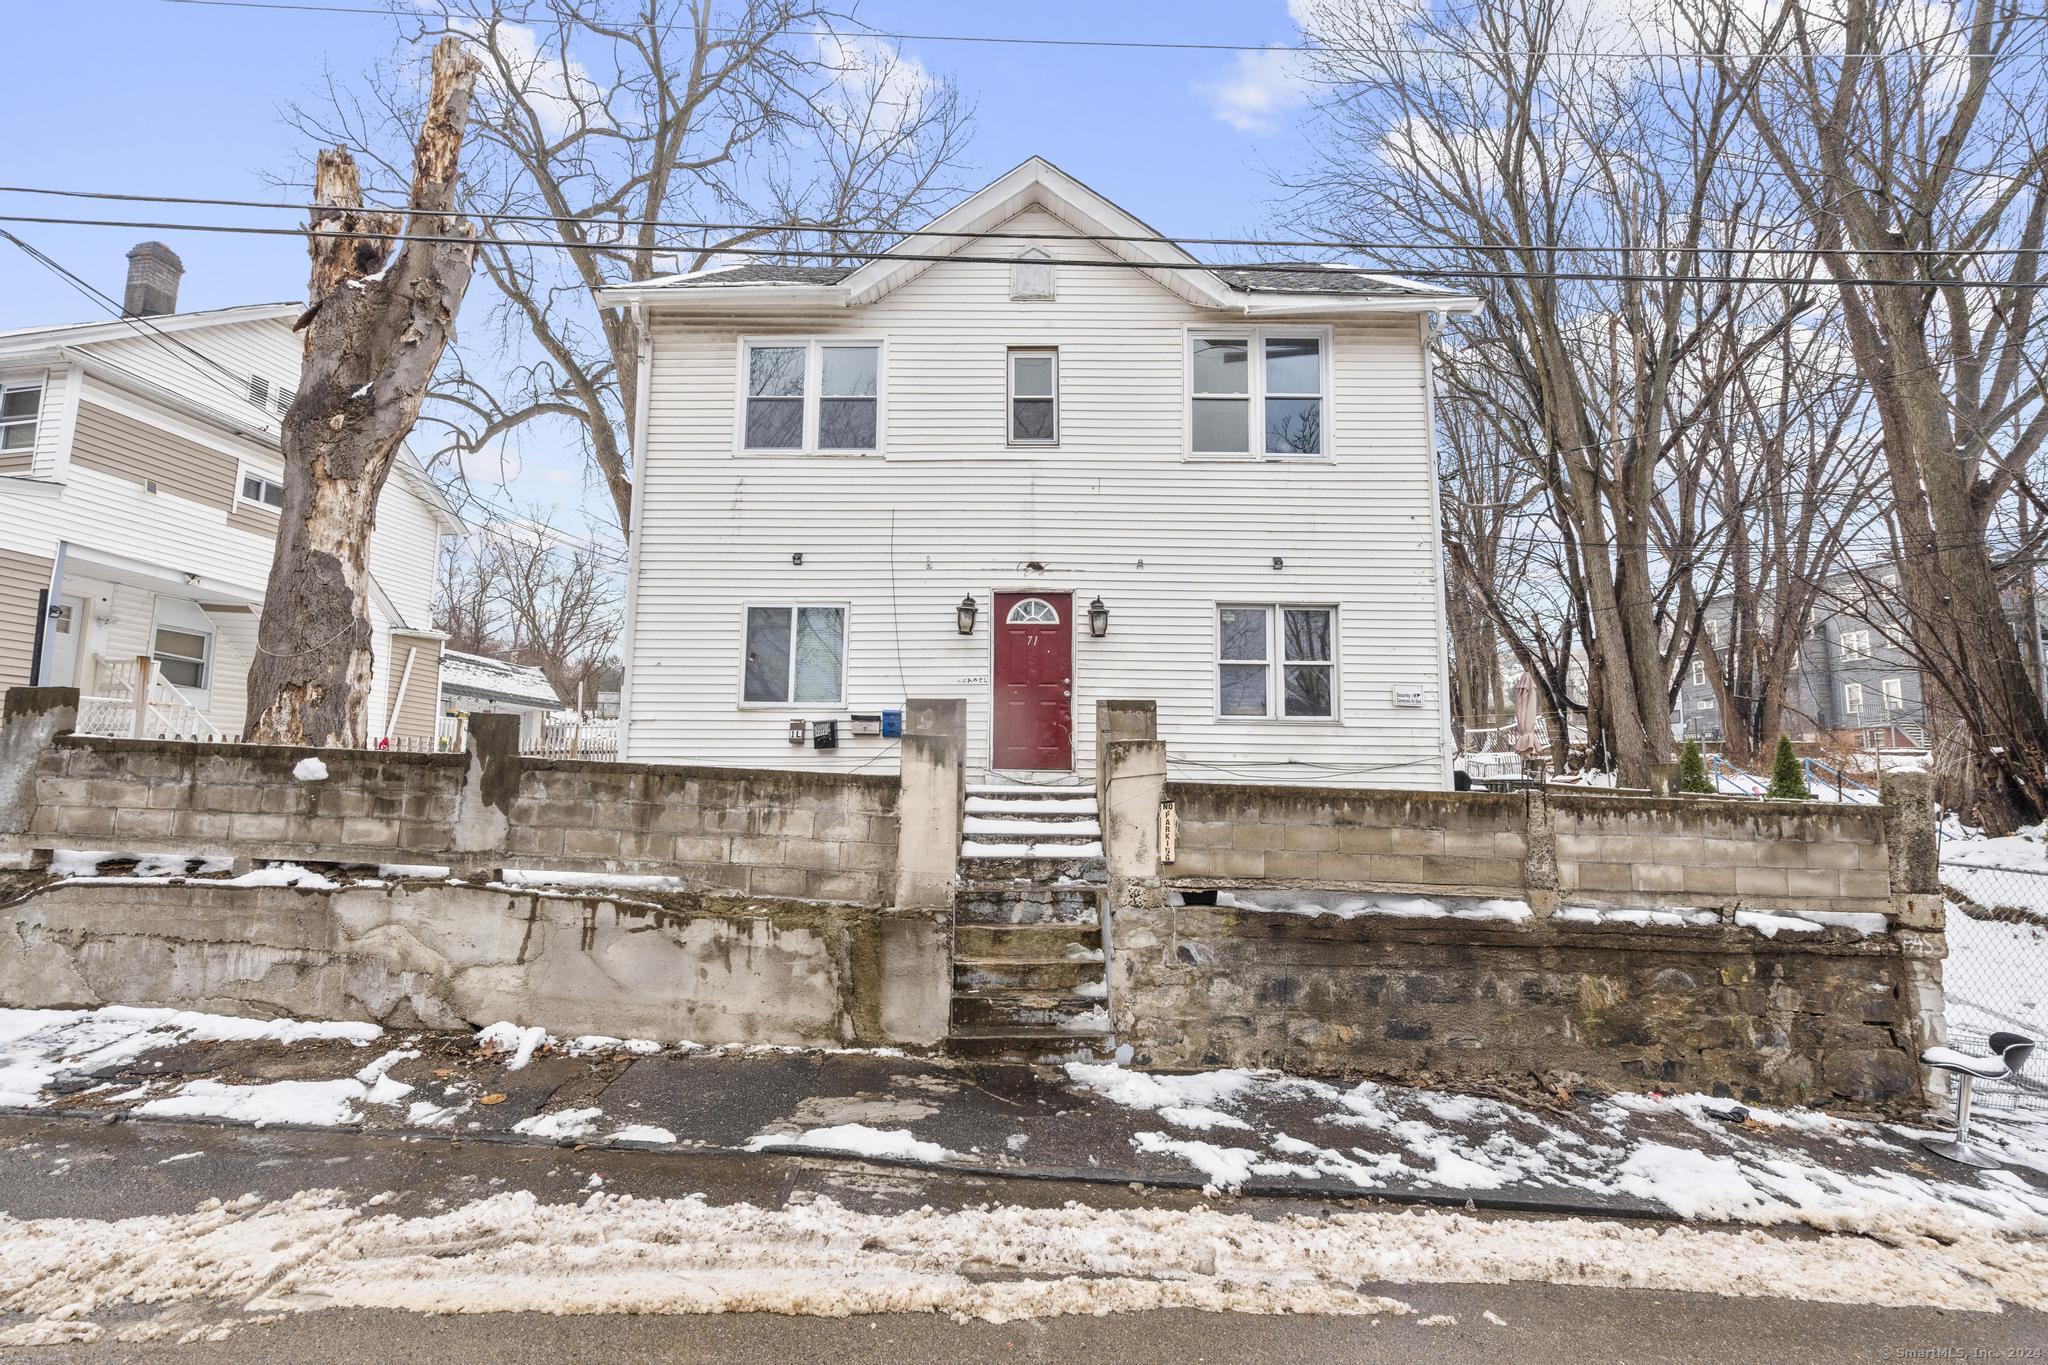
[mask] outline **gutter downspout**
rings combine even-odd
[[[1430,505],[1432,534],[1432,563],[1436,581],[1435,604],[1437,621],[1439,697],[1441,725],[1442,790],[1454,789],[1454,745],[1451,717],[1452,695],[1449,654],[1446,576],[1444,570],[1444,545],[1434,373],[1434,343],[1447,327],[1447,311],[1439,308],[1421,316],[1420,325],[1424,367],[1425,412],[1428,434]]]
[[[616,759],[623,762],[632,760],[631,737],[635,635],[644,523],[645,489],[648,467],[647,436],[649,416],[652,349],[644,306],[637,299],[628,306],[636,338],[636,395],[629,433],[632,461],[632,483],[624,621],[621,638],[622,669]]]

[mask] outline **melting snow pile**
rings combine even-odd
[[[1063,1314],[1179,1309],[1256,1313],[1409,1314],[1410,1305],[1372,1289],[1415,1284],[1536,1282],[1845,1304],[1994,1312],[2005,1303],[2048,1306],[2048,1249],[2038,1244],[1987,1248],[1975,1241],[1894,1245],[1863,1238],[1779,1239],[1756,1233],[1637,1227],[1589,1220],[1483,1220],[1445,1211],[1322,1211],[1263,1218],[1208,1210],[982,1207],[859,1213],[826,1197],[777,1209],[685,1199],[638,1199],[594,1189],[578,1204],[544,1204],[529,1192],[507,1193],[414,1218],[316,1190],[266,1204],[252,1195],[185,1213],[120,1219],[0,1220],[0,1281],[11,1287],[10,1308],[33,1317],[0,1335],[0,1344],[61,1340],[147,1341],[186,1330],[208,1309],[226,1332],[240,1316],[362,1308],[442,1314],[533,1311],[679,1314],[751,1311],[828,1316],[927,1311],[995,1322]],[[145,1304],[159,1315],[115,1329],[95,1320]]]
[[[1404,918],[1450,918],[1463,920],[1520,922],[1529,919],[1533,911],[1525,901],[1509,899],[1437,898],[1383,894],[1371,895],[1264,888],[1256,890],[1217,891],[1216,906],[1265,913],[1344,918],[1374,915]],[[1184,905],[1182,893],[1170,893],[1171,904]]]
[[[298,761],[293,768],[293,777],[301,782],[321,781],[329,778],[329,770],[323,760],[316,756],[309,756]]]

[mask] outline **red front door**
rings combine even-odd
[[[995,597],[993,766],[1000,769],[1067,769],[1071,767],[1072,595],[1065,593],[996,593]]]

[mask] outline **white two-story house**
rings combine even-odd
[[[1436,788],[1450,785],[1443,616],[1429,356],[1434,331],[1475,302],[1454,292],[1345,268],[1248,269],[1206,266],[1055,166],[1035,157],[984,188],[882,257],[850,269],[746,263],[610,291],[640,327],[643,371],[622,706],[624,756],[634,760],[890,771],[894,761],[887,717],[912,696],[966,698],[971,769],[1043,779],[1092,766],[1095,700],[1150,698],[1177,777]]]
[[[290,330],[303,306],[282,302],[179,314],[175,302],[183,267],[168,246],[147,242],[132,250],[121,317],[0,333],[0,685],[77,686],[82,691],[81,731],[200,738],[233,737],[244,727],[246,682],[274,548],[283,489],[278,427],[300,373],[303,340]],[[440,711],[440,635],[433,630],[432,603],[441,539],[461,526],[424,472],[406,455],[382,493],[370,551],[371,615],[377,636],[367,733],[403,746],[432,744]]]

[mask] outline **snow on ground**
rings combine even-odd
[[[2048,872],[2048,824],[2024,827],[2013,835],[1995,838],[1974,837],[1959,826],[1951,827],[1939,847],[1945,874],[1957,867],[1995,867],[2020,869],[2025,871]]]
[[[1435,898],[1393,894],[1354,895],[1342,893],[1263,888],[1256,890],[1217,891],[1216,906],[1265,913],[1344,918],[1373,915],[1406,918],[1447,918],[1517,922],[1529,919],[1532,912],[1526,901],[1507,899]],[[1181,893],[1169,893],[1172,904],[1185,903]]]
[[[798,1133],[764,1132],[747,1141],[746,1150],[759,1151],[770,1148],[800,1147],[851,1155],[934,1163],[957,1159],[958,1155],[938,1144],[918,1139],[907,1129],[883,1130],[859,1122],[811,1129]]]
[[[80,1072],[121,1065],[152,1050],[189,1042],[267,1041],[288,1044],[320,1040],[343,1040],[364,1047],[382,1035],[379,1026],[365,1023],[251,1019],[172,1010],[113,1006],[91,1011],[0,1009],[0,1108],[25,1107],[38,1103],[41,1092],[64,1072]]]
[[[1925,1177],[1916,1144],[1931,1132],[1794,1110],[1779,1111],[1702,1096],[1616,1096],[1597,1104],[1584,1134],[1538,1113],[1498,1099],[1362,1083],[1350,1088],[1277,1073],[1236,1070],[1159,1076],[1106,1065],[1069,1063],[1070,1081],[1123,1107],[1150,1112],[1198,1131],[1224,1129],[1227,1143],[1156,1132],[1135,1135],[1137,1151],[1178,1156],[1220,1192],[1240,1189],[1258,1177],[1324,1177],[1370,1188],[1388,1185],[1478,1191],[1534,1185],[1652,1201],[1684,1217],[1770,1224],[1793,1222],[1874,1234],[1982,1236],[1988,1232],[2035,1236],[2048,1232],[2048,1194],[2002,1171],[1980,1175],[1952,1167],[1946,1179]],[[1382,1134],[1402,1149],[1391,1153],[1346,1143],[1313,1142],[1279,1129],[1269,1113],[1305,1100],[1328,1106],[1316,1126]],[[2048,1172],[2048,1131],[1981,1125],[1974,1136],[2012,1162]],[[1770,1137],[1774,1129],[1861,1151],[1833,1169]],[[1680,1117],[1705,1138],[1704,1152],[1662,1142],[1633,1115]],[[1215,1117],[1240,1120],[1241,1128],[1215,1123]]]
[[[576,1203],[544,1203],[528,1192],[507,1192],[426,1216],[406,1216],[315,1189],[267,1203],[252,1195],[183,1213],[112,1220],[0,1218],[0,1284],[25,1320],[8,1339],[145,1342],[187,1330],[200,1306],[251,1316],[351,1307],[437,1314],[525,1311],[683,1314],[752,1311],[828,1316],[927,1311],[989,1321],[1174,1308],[1257,1313],[1409,1314],[1409,1304],[1382,1291],[1405,1285],[1531,1282],[1828,1303],[1996,1312],[2001,1304],[2048,1307],[2048,1248],[2039,1244],[1887,1243],[1865,1238],[1776,1238],[1756,1232],[1634,1226],[1584,1219],[1482,1219],[1440,1210],[1319,1210],[1263,1216],[1206,1209],[983,1206],[862,1213],[826,1197],[778,1208],[606,1194],[600,1187]],[[113,1329],[95,1319],[146,1304],[159,1315]]]

